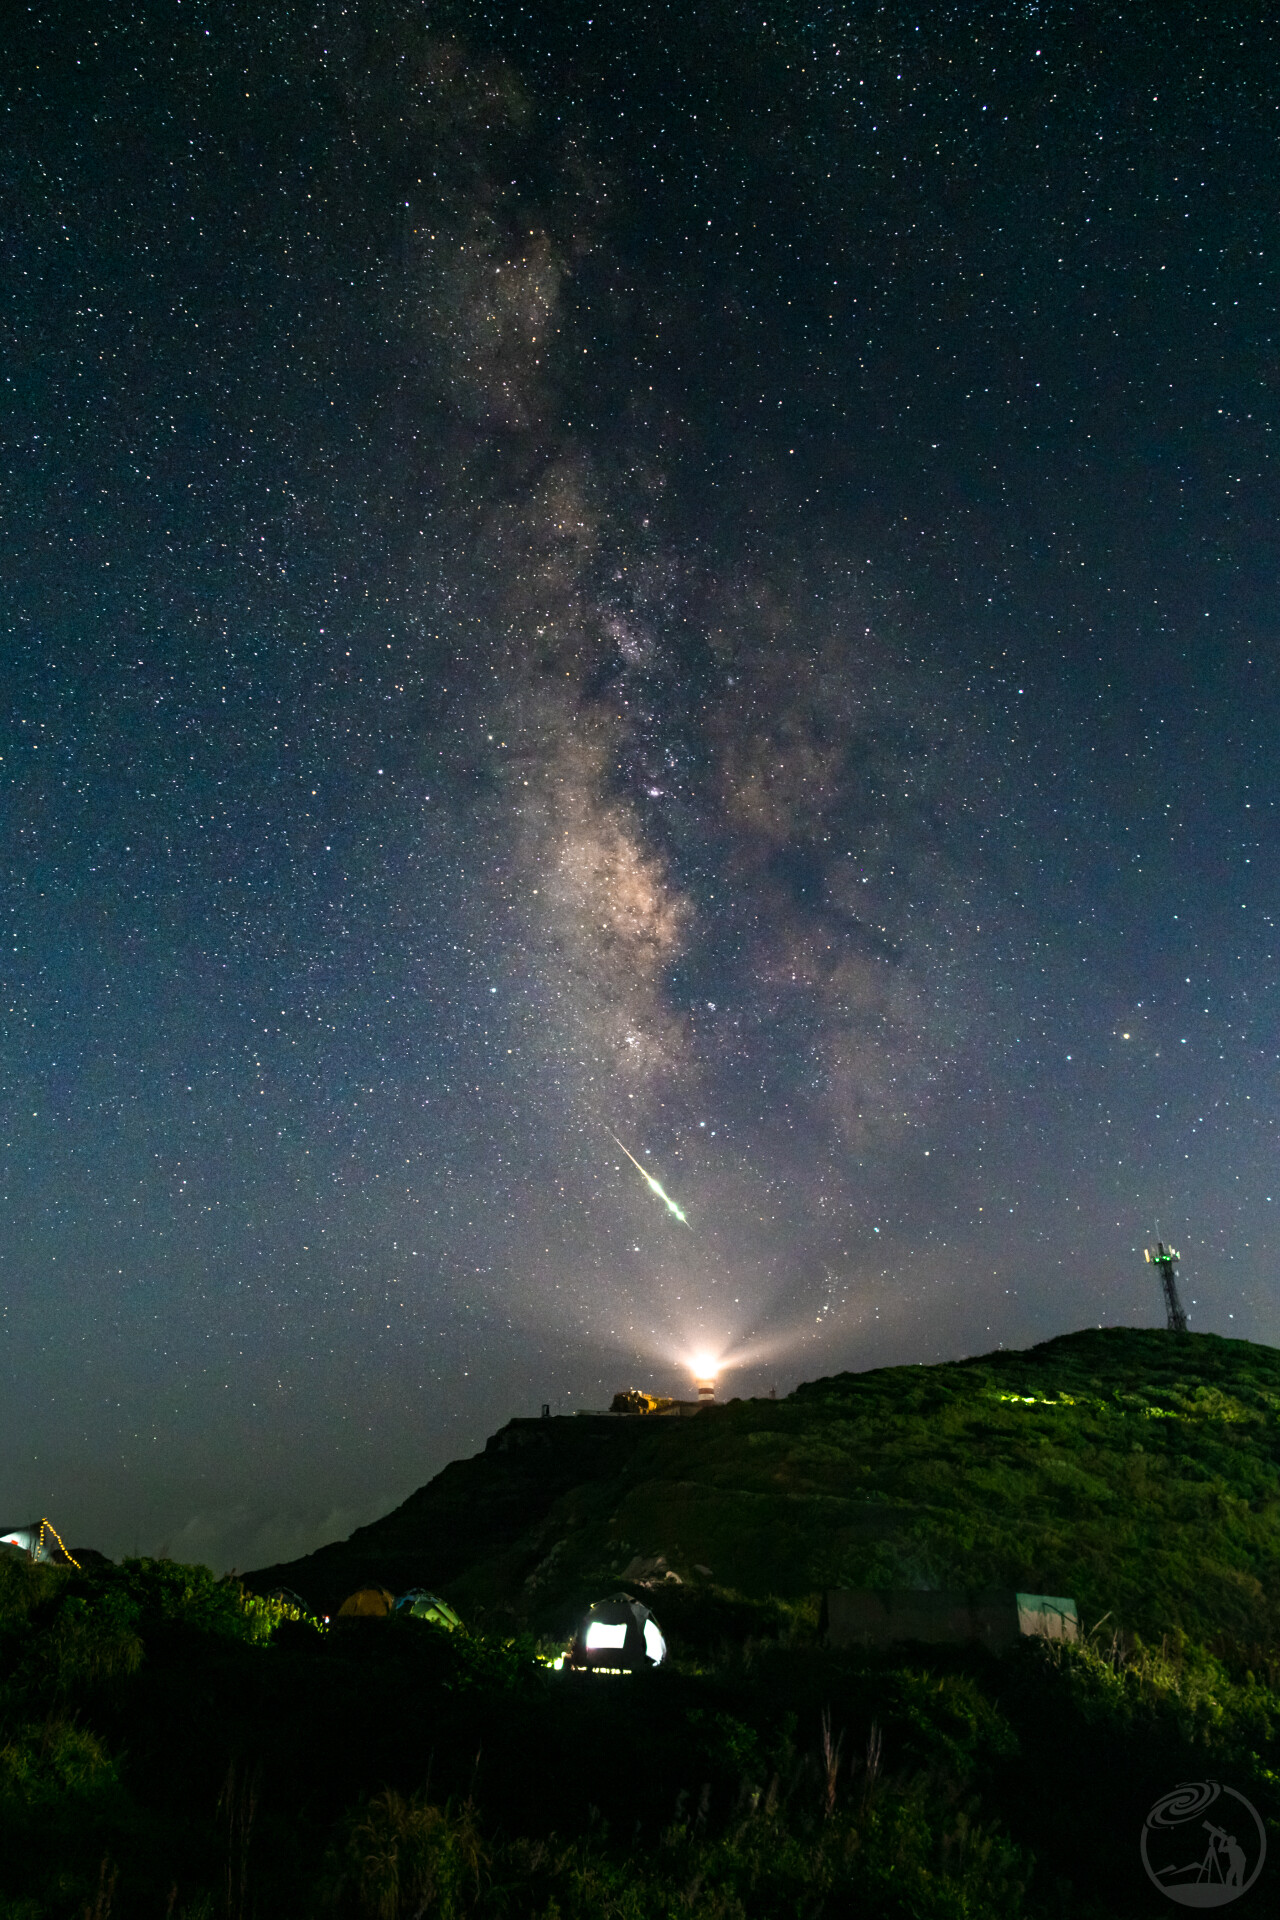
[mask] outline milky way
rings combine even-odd
[[[1276,724],[1272,42],[1261,12],[1089,17],[1058,8],[764,14],[391,6],[27,18],[7,79],[3,889],[6,903],[0,1357],[9,1519],[49,1511],[65,1535],[245,1564],[301,1549],[371,1516],[515,1411],[600,1405],[621,1385],[688,1391],[695,1350],[726,1360],[722,1391],[756,1392],[843,1367],[926,1360],[1161,1312],[1140,1248],[1157,1227],[1180,1244],[1193,1327],[1276,1339]],[[688,1232],[624,1161],[615,1134],[688,1214]]]

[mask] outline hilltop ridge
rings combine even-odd
[[[467,1615],[555,1628],[584,1597],[659,1559],[685,1588],[713,1587],[759,1601],[805,1602],[826,1586],[1004,1586],[1074,1594],[1087,1624],[1106,1614],[1129,1630],[1263,1641],[1275,1635],[1280,1574],[1280,1351],[1216,1335],[1108,1328],[1064,1335],[1036,1347],[934,1365],[839,1374],[802,1385],[783,1400],[734,1400],[689,1418],[584,1416],[510,1420],[474,1458],[453,1462],[387,1516],[316,1552],[248,1575],[251,1588],[290,1585],[323,1612],[362,1582],[437,1588]]]

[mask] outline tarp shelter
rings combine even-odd
[[[79,1563],[66,1548],[51,1522],[43,1518],[30,1524],[0,1532],[0,1544],[26,1554],[33,1561],[78,1567]]]
[[[1076,1602],[1071,1598],[989,1589],[977,1592],[888,1590],[829,1590],[824,1597],[821,1622],[830,1646],[887,1645],[907,1640],[932,1644],[954,1644],[976,1641],[1000,1652],[1027,1635],[1074,1641],[1080,1637]]]
[[[649,1609],[626,1593],[620,1592],[592,1606],[579,1624],[570,1647],[570,1664],[574,1669],[614,1673],[631,1672],[658,1667],[666,1657],[666,1644],[656,1621]]]
[[[382,1618],[390,1616],[395,1610],[395,1597],[382,1586],[366,1586],[349,1595],[338,1609],[338,1618]]]
[[[440,1597],[422,1589],[412,1589],[399,1597],[396,1603],[396,1611],[452,1631],[459,1629],[463,1624],[455,1611]]]

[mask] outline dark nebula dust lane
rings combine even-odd
[[[1157,1231],[1179,1244],[1193,1327],[1277,1340],[1277,764],[1274,30],[1264,10],[1047,7],[630,10],[232,6],[26,11],[6,54],[1,640],[0,1421],[11,1520],[49,1511],[65,1536],[243,1565],[288,1557],[375,1515],[514,1412],[597,1405],[632,1382],[683,1392],[709,1352],[729,1393],[1161,1316],[1141,1245]]]

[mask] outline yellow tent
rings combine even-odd
[[[378,1618],[390,1616],[395,1608],[395,1597],[382,1586],[366,1586],[349,1595],[337,1611],[340,1618]]]

